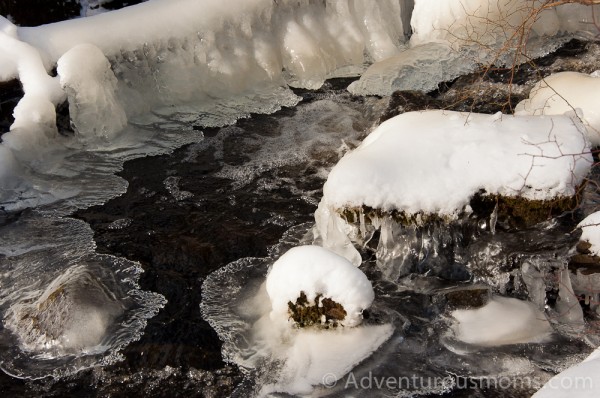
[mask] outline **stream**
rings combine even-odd
[[[5,320],[0,329],[0,391],[7,396],[123,396],[132,394],[148,396],[258,396],[274,383],[281,364],[253,345],[253,327],[265,313],[261,305],[248,309],[248,304],[264,300],[262,286],[269,266],[290,247],[312,243],[314,216],[329,169],[347,152],[358,145],[385,113],[449,105],[458,94],[451,91],[469,83],[465,77],[449,83],[430,95],[407,93],[390,98],[352,96],[345,89],[352,79],[329,79],[320,90],[294,90],[298,105],[285,93],[282,108],[238,119],[225,111],[217,124],[214,113],[192,121],[175,112],[156,114],[131,124],[121,141],[95,152],[77,150],[65,156],[65,162],[43,183],[59,185],[69,179],[73,187],[59,186],[65,199],[32,207],[4,210],[0,223],[1,309]],[[371,326],[392,325],[390,336],[375,353],[353,369],[351,376],[314,389],[314,396],[363,396],[528,397],[554,374],[583,359],[598,342],[600,330],[593,327],[599,315],[587,310],[588,329],[576,333],[558,328],[546,342],[481,348],[463,343],[452,337],[449,310],[462,307],[463,294],[495,294],[531,300],[531,279],[543,274],[549,306],[558,294],[555,270],[568,260],[579,237],[573,231],[579,221],[597,207],[600,199],[590,182],[578,210],[521,230],[501,225],[492,227],[488,218],[473,216],[450,226],[432,224],[408,237],[423,249],[410,254],[419,261],[408,275],[399,275],[377,266],[374,256],[378,235],[362,249],[363,269],[374,285],[376,300],[364,323]],[[485,93],[458,106],[492,112],[506,108],[500,99],[504,89]],[[585,43],[572,43],[541,63],[542,67],[586,54]],[[427,250],[451,240],[441,264]],[[84,329],[87,341],[60,341],[60,334],[80,335]],[[528,383],[489,386],[486,381],[503,379]],[[523,82],[530,85],[534,72],[522,69]],[[490,78],[495,84],[507,78],[498,73]],[[485,100],[485,95],[497,96],[498,104]],[[78,346],[95,347],[81,353]],[[383,387],[380,380],[395,381]],[[525,96],[526,88],[514,93]],[[595,169],[592,182],[599,180]]]

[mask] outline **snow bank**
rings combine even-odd
[[[475,44],[482,49],[496,46],[508,41],[517,44],[521,38],[519,34],[520,27],[524,27],[527,32],[526,40],[533,37],[552,36],[562,33],[575,33],[579,34],[596,33],[596,29],[593,23],[594,12],[590,6],[570,4],[556,7],[537,12],[544,2],[525,0],[502,0],[498,1],[484,0],[451,0],[440,2],[433,0],[416,0],[411,21],[413,32],[411,44],[416,45],[432,41],[447,41],[456,46]]]
[[[524,343],[538,343],[546,341],[552,332],[552,328],[545,315],[535,304],[529,302],[507,297],[494,297],[483,307],[475,309],[454,310],[451,315],[457,322],[452,326],[455,337],[459,340],[469,344],[484,346],[493,346]]]
[[[533,396],[533,398],[568,398],[572,397],[583,398],[595,398],[600,396],[600,348],[598,348],[582,362],[560,373],[552,378],[537,392]]]
[[[590,249],[591,254],[596,256],[600,256],[600,212],[595,212],[587,217],[578,224],[578,228],[582,228],[582,234],[580,240],[589,242],[591,245]]]
[[[586,127],[588,138],[594,146],[600,146],[600,111],[597,105],[600,101],[600,78],[576,72],[560,72],[543,79],[532,88],[529,98],[519,103],[514,110],[516,115],[556,115],[577,112]]]
[[[587,142],[580,126],[566,116],[541,117],[474,114],[435,110],[430,111],[405,113],[386,121],[370,134],[358,148],[344,156],[332,170],[324,186],[323,204],[334,209],[353,208],[365,206],[386,211],[397,210],[412,214],[421,212],[443,216],[452,216],[463,210],[473,195],[481,190],[488,194],[498,194],[511,197],[518,196],[534,200],[542,200],[572,195],[589,171],[592,161]]]
[[[342,305],[348,315],[339,323],[345,326],[356,326],[362,322],[362,311],[370,306],[374,299],[374,293],[370,282],[362,272],[346,259],[326,249],[316,246],[300,246],[291,249],[275,262],[267,277],[266,288],[272,304],[271,318],[287,320],[289,316],[288,309],[288,302],[295,303],[301,292],[305,293],[310,304],[314,304],[317,295],[322,295]]]

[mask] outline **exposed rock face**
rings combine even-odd
[[[326,328],[338,326],[338,321],[342,321],[346,318],[347,313],[343,306],[331,299],[318,295],[315,299],[315,303],[311,305],[308,300],[305,293],[301,292],[295,303],[289,302],[288,306],[291,318],[298,327],[306,327],[316,325],[320,325]]]

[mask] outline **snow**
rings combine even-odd
[[[522,24],[526,21],[532,2],[527,0],[502,0],[498,1],[482,0],[451,0],[440,2],[433,0],[416,0],[411,22],[414,33],[410,42],[415,45],[431,41],[448,41],[457,46],[468,44],[475,44],[482,47],[499,44],[499,42],[511,38],[511,34]],[[540,28],[543,33],[553,35],[557,33],[560,27],[560,22],[554,10],[543,11],[540,19],[533,24],[532,29],[535,34]]]
[[[305,293],[310,304],[314,305],[315,297],[320,294],[342,305],[348,314],[339,324],[350,327],[358,325],[362,322],[362,311],[369,308],[374,299],[374,293],[370,282],[362,272],[346,259],[324,248],[317,246],[299,246],[289,250],[278,260],[274,263],[267,277],[266,288],[272,304],[271,319],[287,321],[289,317],[288,310],[288,302],[295,303],[301,292]]]
[[[584,361],[560,373],[552,378],[537,392],[533,396],[533,398],[568,398],[572,397],[583,398],[595,398],[600,396],[600,348],[597,348],[594,352],[587,357]]]
[[[578,228],[581,228],[582,234],[580,240],[589,242],[591,245],[590,249],[591,254],[596,256],[600,256],[600,212],[595,212],[588,216],[578,224]]]
[[[538,343],[546,341],[552,332],[552,328],[543,312],[539,310],[535,304],[529,302],[507,297],[493,297],[484,307],[473,309],[462,309],[453,311],[451,315],[457,322],[452,326],[455,337],[459,340],[469,344],[484,346],[494,346],[525,343]]]
[[[529,98],[519,103],[514,110],[516,115],[556,115],[577,112],[586,127],[588,138],[594,146],[600,146],[600,111],[596,105],[600,100],[600,79],[586,74],[575,72],[559,72],[541,80],[532,88]]]
[[[383,123],[368,136],[359,147],[344,156],[332,170],[324,186],[323,204],[331,209],[356,208],[365,206],[386,211],[399,210],[410,214],[423,213],[452,217],[464,210],[472,196],[482,190],[486,193],[537,200],[573,195],[590,169],[592,162],[587,141],[576,121],[566,116],[526,116],[488,115],[435,110],[402,114]]]

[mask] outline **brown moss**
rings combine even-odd
[[[475,215],[479,218],[489,218],[497,206],[497,215],[499,223],[510,228],[520,229],[530,227],[538,223],[560,215],[565,212],[574,210],[578,205],[580,199],[577,195],[570,197],[560,197],[549,200],[532,200],[520,197],[510,197],[499,195],[491,195],[481,192],[474,195],[469,204]],[[358,224],[360,220],[360,213],[364,214],[367,223],[376,218],[391,217],[395,222],[405,226],[422,226],[426,224],[437,222],[450,223],[454,218],[420,212],[416,213],[409,213],[399,210],[384,211],[366,206],[338,209],[339,214],[350,224]]]
[[[297,326],[302,328],[317,325],[321,325],[325,327],[337,327],[339,322],[344,320],[347,314],[342,305],[328,298],[325,298],[321,295],[317,295],[314,304],[311,306],[304,291],[302,291],[297,299],[295,303],[289,301],[288,306],[290,317],[295,322]],[[322,322],[323,317],[325,317],[325,323]]]

